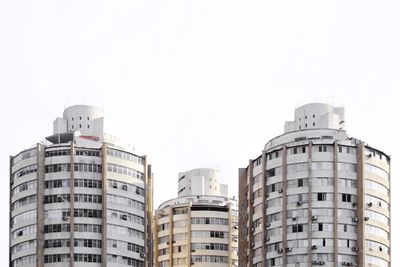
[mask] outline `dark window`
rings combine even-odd
[[[303,225],[301,224],[297,224],[299,225],[292,225],[292,232],[295,233],[299,232],[303,232]]]
[[[293,154],[297,154],[297,148],[295,148],[297,147],[293,148]]]
[[[342,202],[351,202],[351,194],[342,194]]]
[[[318,231],[323,231],[323,223],[319,223],[318,226]]]
[[[302,153],[306,153],[306,147],[304,147],[306,146],[302,147]]]
[[[274,168],[267,170],[267,177],[270,177],[275,176],[275,168]]]
[[[326,201],[327,199],[327,193],[318,193],[317,196],[317,200],[320,201]]]
[[[303,179],[298,179],[298,187],[303,187]]]
[[[323,244],[321,245],[326,246],[326,240],[327,239],[323,238]]]

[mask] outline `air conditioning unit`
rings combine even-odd
[[[300,206],[304,203],[302,201],[298,201],[297,204],[297,206]]]
[[[281,187],[278,191],[278,193],[282,193],[283,191],[283,189]]]
[[[354,247],[352,247],[352,251],[356,251],[355,252],[359,250],[360,249],[356,246]]]
[[[295,221],[297,220],[297,217],[292,217],[292,220]]]
[[[276,251],[279,253],[283,253],[283,249],[281,248]]]
[[[144,253],[140,253],[140,257],[143,258],[145,258],[145,254]]]
[[[269,222],[267,222],[266,226],[269,227],[270,227],[271,223]]]
[[[291,247],[287,247],[286,250],[286,252],[291,252],[292,250],[292,248]]]
[[[234,229],[238,229],[238,225],[235,224],[233,227]]]
[[[314,214],[311,218],[311,220],[315,221],[316,219],[317,221],[317,216],[315,215]]]
[[[352,222],[358,222],[358,218],[357,217],[353,217],[352,220]]]
[[[364,220],[367,221],[369,220],[369,217],[366,216],[365,218],[364,216]]]
[[[312,265],[318,265],[318,261],[314,260],[313,262],[312,260]]]
[[[128,188],[127,185],[122,185],[121,189],[122,187],[122,191],[123,190],[127,191]]]
[[[266,241],[270,241],[270,237],[266,237]]]
[[[367,203],[368,207],[370,207],[374,204],[372,202],[368,202],[370,203]]]
[[[326,263],[323,261],[318,261],[318,265],[324,265]]]
[[[358,204],[354,202],[353,204],[352,202],[352,207],[356,207],[357,205]]]
[[[317,248],[317,246],[316,245],[312,245],[312,250],[316,250]]]

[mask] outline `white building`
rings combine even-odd
[[[70,107],[65,110],[62,118],[57,118],[54,122],[54,134],[46,138],[47,142],[38,144],[33,148],[25,150],[10,158],[10,266],[86,266],[152,266],[152,183],[151,166],[147,164],[146,158],[118,145],[115,139],[103,134],[103,112],[97,107],[80,105]]]
[[[247,267],[254,266],[260,267],[270,266],[300,267],[321,265],[326,266],[379,266],[386,267],[390,266],[390,157],[383,152],[371,147],[357,139],[349,138],[344,128],[344,109],[316,103],[302,106],[296,109],[294,121],[285,122],[285,133],[269,141],[258,158],[250,160],[247,168],[239,169],[239,252],[239,266]]]
[[[236,200],[227,198],[227,185],[220,184],[218,171],[210,169],[194,169],[187,172],[179,173],[178,198],[169,200],[161,204],[155,215],[155,266],[159,267],[186,266],[217,266],[221,267],[230,266],[237,266],[238,233]]]

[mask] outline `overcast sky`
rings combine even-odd
[[[9,156],[30,147],[52,133],[52,121],[61,116],[65,107],[76,104],[90,104],[105,108],[106,130],[135,146],[137,153],[148,155],[155,174],[155,205],[177,196],[177,173],[197,167],[212,167],[220,170],[223,181],[229,184],[231,195],[237,195],[237,168],[247,166],[248,159],[257,157],[268,140],[282,133],[285,120],[292,120],[295,107],[310,102],[323,102],[346,108],[346,122],[349,135],[360,139],[392,156],[392,225],[400,225],[400,184],[397,178],[399,171],[398,114],[400,78],[400,1],[241,1],[72,1],[0,1],[0,107],[2,148],[0,152],[0,171],[2,175],[0,191],[4,220],[0,220],[0,257],[2,266],[8,266],[8,227],[9,177]],[[392,236],[393,267],[399,265],[400,231],[393,227]]]

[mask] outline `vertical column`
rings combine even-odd
[[[158,220],[160,215],[158,210],[155,211],[153,229],[154,254],[154,266],[157,267],[159,266],[158,255],[158,230],[159,232],[158,224]]]
[[[188,236],[187,241],[188,239],[187,252],[188,257],[187,262],[187,266],[190,267],[191,265],[191,206],[192,204],[189,200],[187,208],[187,212],[188,228],[187,226],[188,232]]]
[[[151,232],[152,234],[153,214],[153,177],[151,165],[147,165],[147,159],[145,156],[145,166],[148,166],[145,169],[145,176],[144,174],[145,180],[145,205],[146,209],[145,222],[145,249],[146,255],[145,262],[145,266],[151,267],[153,262],[153,254],[152,237]]]
[[[13,183],[12,170],[13,162],[13,158],[11,155],[9,158],[9,176],[10,180],[9,189],[9,208],[10,206],[9,213],[9,255],[9,266],[12,267],[12,255],[11,251],[12,233],[12,212],[11,208],[12,202],[12,188],[14,181]],[[39,240],[37,236],[37,248],[39,245]]]
[[[44,189],[45,167],[45,148],[42,144],[38,144],[37,147],[37,205],[36,203],[37,211],[37,218],[36,227],[37,243],[36,247],[37,253],[36,257],[37,261],[37,267],[41,267],[44,266]]]
[[[308,239],[308,267],[312,267],[312,250],[311,252],[312,244],[312,216],[312,166],[312,142],[309,142],[308,147],[308,176],[309,180],[308,185],[308,215],[309,221],[308,228],[309,226]]]
[[[101,266],[106,267],[107,265],[107,190],[108,186],[107,179],[107,156],[108,158],[107,150],[107,146],[104,142],[101,149],[102,169],[101,178],[102,176],[102,262]]]
[[[253,220],[252,222],[252,220],[254,212],[254,197],[252,193],[253,187],[253,183],[254,179],[253,174],[253,161],[249,159],[249,164],[247,176],[247,196],[248,201],[247,201],[249,209],[248,212],[248,217],[247,219],[245,232],[247,233],[248,237],[248,266],[252,266],[253,264],[254,251],[252,246],[251,245],[254,241],[254,237],[252,232],[248,230],[252,227]],[[238,227],[242,227],[245,225],[241,225]]]
[[[263,232],[262,230],[263,235],[262,242],[262,254],[261,252],[262,258],[262,266],[266,266],[267,249],[266,246],[266,231],[263,230],[267,228],[266,221],[266,205],[267,199],[266,178],[267,180],[266,173],[266,152],[264,149],[262,152],[262,156],[261,160],[262,164],[262,181],[259,182],[262,183],[262,212],[262,226]],[[253,189],[250,190],[251,194],[253,195],[252,193]]]
[[[391,248],[392,244],[392,230],[391,224],[392,226],[392,215],[391,208],[392,204],[391,199],[391,164],[389,156],[385,156],[387,157],[387,161],[389,166],[389,199],[389,213],[390,217],[389,224],[389,248]],[[392,259],[392,250],[390,250],[389,257],[389,267],[391,267]]]
[[[282,232],[283,242],[282,246],[283,252],[282,254],[283,262],[282,266],[286,267],[287,265],[287,254],[286,250],[287,246],[287,196],[286,191],[287,185],[287,147],[283,145],[282,152]]]
[[[69,184],[70,190],[70,210],[69,214],[70,230],[70,267],[74,267],[74,233],[75,229],[74,228],[74,175],[75,170],[74,165],[75,167],[74,162],[75,149],[74,142],[71,142],[70,153],[70,180]]]
[[[245,228],[249,221],[249,217],[247,211],[249,209],[248,192],[248,174],[246,168],[239,168],[238,172],[239,176],[238,182],[239,194],[238,198],[239,198],[238,202],[239,206],[238,231],[239,235],[238,254],[238,259],[239,267],[248,267],[248,260],[247,253],[249,250]]]
[[[232,236],[232,220],[231,203],[229,202],[227,203],[228,211],[228,266],[231,267],[232,267]]]
[[[333,149],[334,157],[333,155],[334,161],[334,182],[333,180],[334,186],[334,195],[333,199],[334,203],[334,225],[333,223],[334,230],[333,228],[334,236],[334,266],[338,266],[338,232],[337,228],[338,222],[338,181],[339,183],[338,176],[338,145],[336,141],[334,143]]]
[[[365,154],[364,149],[364,145],[365,144],[361,143],[357,145],[357,180],[358,184],[357,193],[357,216],[358,220],[357,227],[357,245],[359,249],[358,252],[358,266],[364,266],[364,255],[365,257],[364,249],[365,239],[364,230],[365,232],[364,211],[365,204],[364,195],[365,190],[364,171],[364,156]]]
[[[173,267],[173,208],[171,205],[169,208],[169,267]]]

